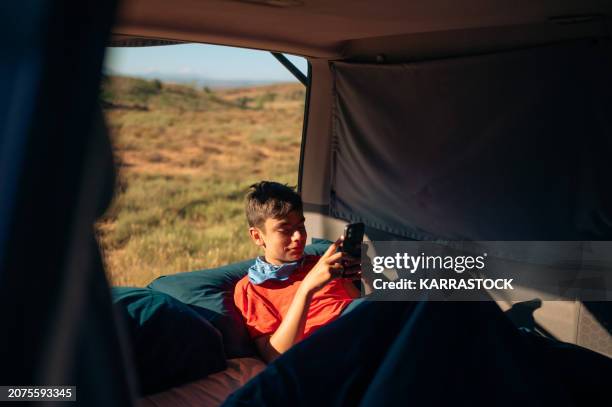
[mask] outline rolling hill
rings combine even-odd
[[[248,238],[243,210],[243,200],[249,185],[263,179],[276,180],[295,185],[297,180],[305,91],[301,84],[278,84],[243,88],[213,89],[125,77],[104,77],[100,95],[113,145],[119,177],[115,199],[111,207],[96,226],[110,281],[114,285],[144,286],[159,275],[217,266],[257,255],[257,250]]]

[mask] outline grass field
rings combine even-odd
[[[248,238],[243,206],[244,198],[250,184],[265,179],[296,185],[297,180],[305,91],[301,84],[283,84],[249,88],[214,90],[120,77],[110,77],[103,81],[101,96],[114,148],[119,177],[114,203],[96,226],[99,241],[103,252],[109,279],[113,285],[144,286],[157,276],[221,265],[255,256],[259,252]]]

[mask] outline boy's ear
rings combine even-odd
[[[249,229],[249,233],[251,238],[255,244],[261,247],[265,247],[265,243],[263,238],[263,234],[260,229],[259,229],[255,227],[250,227]]]

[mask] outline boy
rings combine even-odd
[[[251,186],[251,190],[247,197],[246,210],[250,236],[254,243],[263,249],[264,255],[258,258],[245,277],[239,281],[235,288],[234,299],[246,322],[248,330],[264,360],[271,361],[320,327],[336,319],[354,298],[361,295],[349,278],[343,278],[343,264],[352,264],[353,260],[343,257],[343,253],[335,251],[341,246],[341,238],[331,245],[323,256],[305,256],[303,252],[307,236],[304,221],[301,198],[292,188],[275,182],[263,181]]]

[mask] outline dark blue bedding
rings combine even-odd
[[[560,406],[585,406],[609,403],[608,385],[612,374],[610,359],[594,352],[575,346],[537,337],[516,328],[494,302],[451,303],[433,302],[381,302],[365,301],[350,312],[295,346],[269,365],[265,370],[228,398],[223,407],[251,405],[260,406],[456,406],[460,405],[513,406],[549,405]]]

